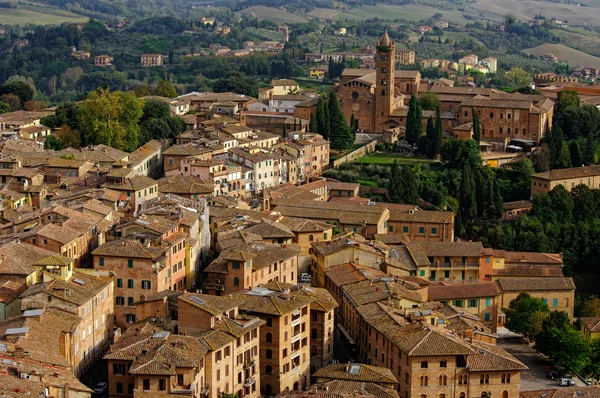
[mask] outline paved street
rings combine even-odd
[[[521,381],[520,390],[538,390],[558,387],[559,380],[552,380],[547,378],[544,372],[544,366],[552,365],[545,357],[535,351],[531,346],[527,344],[519,337],[506,337],[497,339],[497,345],[503,348],[526,365],[529,369],[521,373]],[[573,379],[576,385],[585,385],[582,381],[575,377]]]

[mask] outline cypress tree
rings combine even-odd
[[[431,158],[435,157],[434,147],[435,133],[435,126],[432,117],[429,117],[427,121],[426,134],[426,155]]]
[[[583,158],[580,147],[577,141],[573,140],[570,143],[569,147],[571,159],[571,163],[572,167],[578,167],[584,164]]]
[[[441,117],[441,112],[439,104],[436,109],[435,133],[433,138],[433,151],[434,155],[432,157],[436,156],[441,152],[443,137],[443,127]]]
[[[475,198],[475,183],[472,171],[470,166],[466,161],[463,166],[460,188],[459,203],[459,214],[461,229],[460,233],[463,233],[466,228],[468,228],[474,219],[477,213],[477,206]]]
[[[297,124],[295,116],[294,118],[293,131],[297,131]]]
[[[350,121],[350,131],[352,138],[352,142],[354,142],[356,138],[357,129],[356,126],[356,119],[355,121],[354,113],[352,113]]]
[[[421,136],[423,132],[422,129],[422,110],[419,102],[415,94],[410,99],[406,125],[406,141],[411,145],[415,144],[419,136]]]
[[[473,125],[473,139],[477,142],[479,143],[481,138],[481,127],[479,118],[477,113],[474,107],[472,107]]]
[[[324,116],[324,120],[323,124],[324,128],[323,134],[324,138],[331,139],[330,120],[330,115],[328,102],[323,101]]]
[[[339,106],[335,92],[331,92],[328,101],[328,108],[330,119],[330,134],[333,149],[347,149],[352,143],[352,136],[345,117]]]
[[[287,127],[285,123],[283,125],[282,137],[285,138],[287,137]]]
[[[493,185],[493,204],[491,213],[489,215],[490,218],[499,218],[502,216],[503,208],[503,198],[500,191],[500,185],[495,175],[492,181]]]
[[[311,113],[309,127],[310,132],[317,133],[318,131],[318,126],[316,117],[314,113]]]
[[[315,132],[322,134],[325,139],[329,139],[328,130],[328,124],[325,113],[324,102],[322,98],[319,98],[317,105],[316,114],[316,128]]]

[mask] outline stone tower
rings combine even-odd
[[[376,99],[375,104],[375,133],[383,133],[384,129],[384,122],[389,120],[394,101],[395,58],[395,44],[389,37],[386,30],[381,39],[378,41],[376,49],[376,86],[375,95]]]

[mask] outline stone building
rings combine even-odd
[[[537,173],[532,175],[530,194],[531,198],[540,193],[549,192],[558,185],[563,185],[563,187],[569,191],[579,184],[587,185],[591,189],[596,189],[600,188],[600,166],[588,166],[576,167],[564,169],[560,169]]]

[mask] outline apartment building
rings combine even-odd
[[[110,173],[107,176],[107,182],[103,184],[103,188],[107,188],[124,194],[131,205],[132,209],[139,210],[145,201],[156,198],[158,195],[158,185],[157,181],[143,175],[134,175],[133,170],[129,169],[112,169]]]
[[[205,363],[209,378],[208,382],[209,396],[219,397],[223,393],[236,394],[240,397],[259,397],[262,380],[261,374],[260,337],[260,329],[264,326],[264,322],[260,318],[240,313],[238,300],[226,296],[218,296],[186,293],[178,297],[178,307],[179,329],[180,333],[196,336],[207,346],[211,348],[211,352],[207,355]]]
[[[291,295],[287,293],[274,292],[268,289],[259,287],[249,291],[238,292],[233,295],[239,302],[239,310],[253,316],[259,317],[267,323],[260,328],[261,394],[275,395],[287,389],[292,390],[304,390],[310,383],[310,326],[311,322],[310,311],[310,305],[313,299],[306,296]]]
[[[114,291],[115,324],[124,329],[136,322],[136,312],[134,302],[138,300],[143,296],[171,289],[171,268],[167,264],[168,259],[165,249],[156,247],[147,247],[136,240],[118,240],[105,243],[93,252],[93,266],[95,270],[103,271],[110,271],[116,274],[116,279]]]
[[[141,65],[145,67],[151,67],[162,66],[163,64],[164,59],[163,55],[159,54],[142,54],[141,57]]]
[[[585,166],[554,170],[533,174],[531,180],[531,198],[540,193],[547,193],[559,185],[563,185],[564,188],[570,191],[576,186],[581,184],[586,185],[591,189],[596,189],[600,188],[600,166],[591,165],[593,166]]]
[[[408,238],[410,242],[454,242],[454,213],[447,211],[425,211],[417,208],[409,209],[392,208],[390,208],[389,218],[387,222],[388,229],[387,234],[405,234]]]
[[[74,269],[74,262],[69,258],[55,255],[37,261],[32,265],[35,267],[39,282],[29,287],[21,296],[21,308],[27,312],[36,311],[40,308],[56,308],[79,317],[77,330],[73,335],[72,342],[73,346],[72,359],[73,371],[76,376],[80,375],[96,361],[112,341],[114,332],[113,274],[106,271],[96,271],[82,268]]]
[[[246,289],[250,290],[254,287],[273,281],[278,281],[295,285],[298,277],[298,261],[299,247],[294,244],[272,244],[261,242],[252,242],[247,244],[236,246],[223,250],[216,259],[211,262],[204,271],[206,277],[204,282],[203,291],[212,294],[227,294]]]

